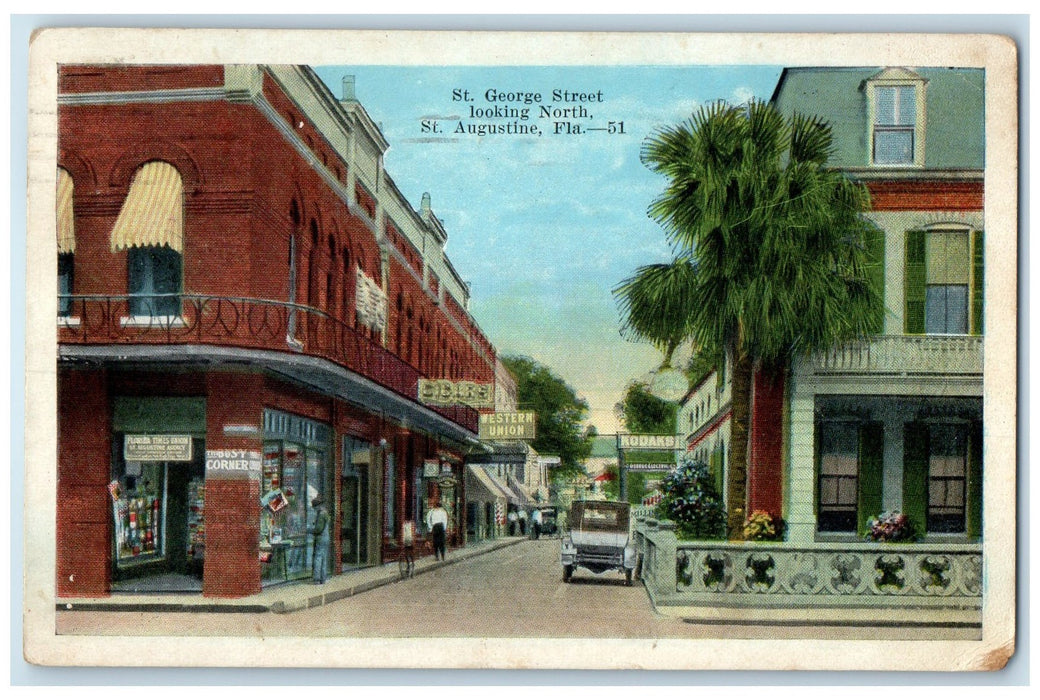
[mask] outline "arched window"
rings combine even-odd
[[[183,279],[184,219],[183,182],[179,172],[170,163],[154,161],[143,164],[135,173],[128,194],[111,233],[112,252],[128,250],[128,282],[130,314],[135,317],[172,317],[180,314]]]

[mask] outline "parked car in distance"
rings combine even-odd
[[[557,508],[553,507],[542,507],[538,509],[541,511],[541,533],[547,535],[554,535],[558,534],[559,530],[557,522]]]
[[[568,517],[568,532],[562,537],[561,552],[561,563],[563,567],[563,580],[568,583],[579,566],[597,574],[612,570],[624,573],[626,585],[631,585],[637,557],[631,534],[630,504],[611,501],[577,501],[572,504]]]

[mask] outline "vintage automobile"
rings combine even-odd
[[[559,530],[557,522],[557,509],[554,507],[540,507],[541,517],[541,534],[552,536],[558,534]]]
[[[561,554],[561,563],[563,567],[563,581],[570,582],[577,566],[597,574],[612,570],[624,573],[626,585],[631,585],[637,557],[630,529],[630,504],[610,501],[577,501],[572,504],[568,517],[568,532],[562,537]]]

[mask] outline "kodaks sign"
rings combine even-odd
[[[490,384],[479,384],[474,382],[464,381],[453,382],[445,379],[436,380],[420,379],[418,383],[418,398],[423,404],[444,406],[457,405],[466,405],[476,408],[489,408],[494,406],[494,386]]]
[[[479,438],[483,440],[514,440],[533,441],[536,436],[536,414],[532,412],[505,412],[490,414],[481,414],[479,420]]]
[[[623,434],[617,434],[617,449],[622,450],[676,450],[678,441],[675,435],[624,434]]]

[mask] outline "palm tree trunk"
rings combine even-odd
[[[727,475],[727,519],[728,539],[733,540],[742,540],[744,523],[746,515],[748,454],[750,423],[750,408],[753,365],[750,357],[734,349],[733,353],[732,384],[732,410],[730,432],[730,460]]]

